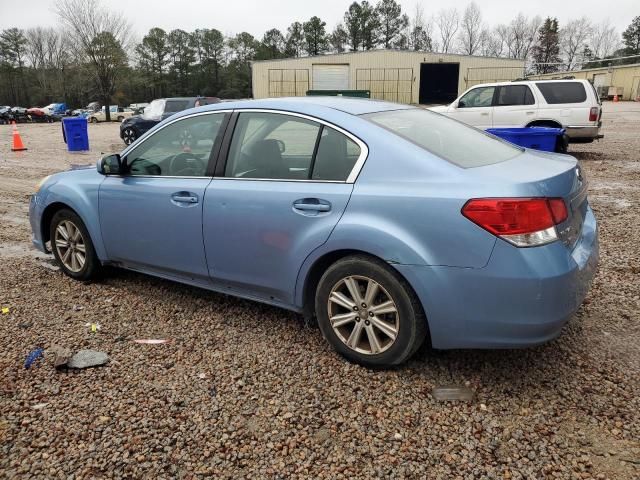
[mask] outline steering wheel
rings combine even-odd
[[[177,176],[195,176],[204,175],[206,168],[206,163],[201,159],[189,152],[186,152],[175,155],[171,160],[169,169],[172,175]]]

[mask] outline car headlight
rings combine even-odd
[[[50,175],[49,175],[40,180],[35,189],[35,192],[33,193],[38,193],[43,184],[52,176]]]

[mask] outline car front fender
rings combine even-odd
[[[66,206],[75,212],[83,221],[89,233],[97,255],[101,261],[107,261],[107,256],[102,237],[99,218],[98,205],[99,183],[72,182],[57,182],[46,191],[44,199],[41,204],[40,227],[42,231],[45,227],[42,222],[47,218],[46,213],[48,209],[53,208],[57,209],[62,206]]]

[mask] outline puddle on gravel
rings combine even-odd
[[[29,244],[21,243],[8,243],[6,244],[0,245],[0,258],[9,258],[30,257],[38,259],[48,259],[52,257],[37,250]]]

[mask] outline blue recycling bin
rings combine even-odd
[[[86,118],[76,117],[68,117],[62,119],[63,138],[67,146],[68,151],[72,152],[77,151],[85,151],[89,150],[88,128],[87,127],[88,123]]]
[[[522,147],[551,152],[555,152],[558,145],[558,139],[564,135],[566,129],[558,128],[536,127],[528,127],[524,128],[490,128],[485,131]]]

